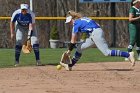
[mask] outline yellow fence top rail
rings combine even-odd
[[[88,17],[95,20],[128,20],[128,17]],[[37,20],[65,20],[67,18],[65,17],[36,17]],[[0,20],[8,20],[12,17],[0,17]]]

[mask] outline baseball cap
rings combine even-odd
[[[28,9],[28,4],[21,4],[20,7],[22,9]]]
[[[66,16],[66,19],[65,23],[69,23],[72,19],[72,16],[68,16],[67,18]]]
[[[137,4],[135,3],[140,2],[140,0],[136,0],[132,2],[134,3],[132,4]]]

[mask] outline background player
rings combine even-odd
[[[11,39],[13,40],[16,34],[16,39],[15,54],[15,65],[16,67],[19,63],[19,59],[22,47],[23,42],[27,39],[31,38],[31,43],[35,54],[36,60],[36,65],[41,65],[39,51],[39,45],[37,36],[37,32],[35,26],[35,14],[29,10],[29,8],[28,4],[21,4],[20,7],[20,9],[16,10],[12,15],[11,21],[10,24]]]
[[[80,58],[82,55],[82,51],[88,48],[89,48],[95,44],[96,44],[97,48],[106,56],[114,56],[125,57],[129,59],[131,63],[132,67],[133,65],[134,67],[135,63],[134,53],[132,52],[129,53],[118,50],[111,50],[109,49],[105,39],[104,40],[104,35],[103,31],[100,27],[99,24],[97,24],[94,20],[90,20],[92,19],[86,17],[82,17],[80,13],[77,13],[73,11],[69,11],[68,13],[68,17],[66,18],[66,22],[64,23],[68,23],[73,26],[72,31],[71,44],[70,42],[69,48],[67,52],[68,55],[69,53],[69,56],[74,47],[76,43],[78,33],[87,33],[89,36],[85,41],[78,45],[75,53],[72,59],[72,64],[64,64],[60,62],[61,65],[65,67],[66,70],[72,70],[72,68],[75,64]]]
[[[133,0],[131,4],[132,6],[129,11],[129,26],[128,24],[129,28],[129,32],[130,38],[128,49],[128,52],[131,52],[135,44],[136,44],[136,50],[138,55],[137,60],[140,60],[140,0]],[[129,59],[125,58],[126,61]]]

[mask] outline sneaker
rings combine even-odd
[[[129,59],[127,58],[125,58],[125,61],[129,61]]]
[[[128,57],[130,61],[132,66],[135,66],[135,63],[134,52],[129,52],[130,56]]]
[[[41,61],[39,60],[36,61],[36,66],[42,66]]]
[[[69,67],[69,65],[62,62],[59,63],[68,71],[71,71],[72,69],[72,67]]]
[[[14,65],[15,67],[19,66],[19,62],[16,61]]]
[[[16,67],[20,65],[18,64],[13,65]]]

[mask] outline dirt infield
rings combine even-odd
[[[73,69],[73,71],[66,71],[63,69],[59,71],[58,70],[57,71],[55,66],[50,66],[50,65],[39,67],[34,66],[32,67],[26,67],[6,68],[1,68],[0,71],[0,93],[140,93],[140,64],[138,61],[135,67],[131,68],[129,63],[127,62],[114,62],[116,63],[111,62],[107,62],[105,63],[95,63],[77,64]]]

